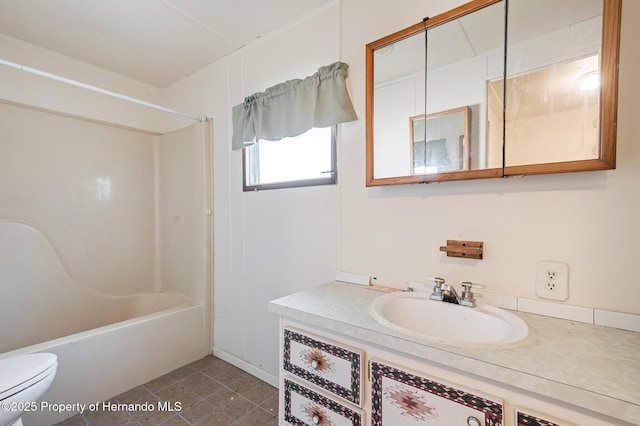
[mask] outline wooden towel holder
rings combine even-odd
[[[483,242],[465,241],[451,240],[447,240],[447,245],[439,247],[441,252],[446,252],[448,257],[456,257],[474,259],[483,259]]]

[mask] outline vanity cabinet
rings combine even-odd
[[[506,384],[486,379],[405,353],[320,328],[312,324],[303,323],[281,317],[280,392],[280,424],[299,426],[357,426],[361,425],[382,426],[399,426],[423,424],[437,426],[616,426],[628,424],[600,416],[595,418],[586,410],[551,400],[545,396],[518,390]]]

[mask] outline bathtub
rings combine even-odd
[[[58,369],[54,381],[41,400],[51,404],[92,404],[105,400],[202,357],[210,352],[210,347],[204,306],[177,292],[152,291],[147,293],[123,296],[112,296],[95,293],[80,287],[71,279],[53,246],[43,233],[34,227],[23,223],[0,221],[0,358],[36,352],[49,352],[58,355]],[[63,411],[37,410],[23,415],[25,425],[50,425],[73,415],[78,411]]]

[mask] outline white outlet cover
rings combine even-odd
[[[539,298],[543,299],[559,301],[566,301],[569,296],[569,267],[566,263],[558,261],[538,261],[536,264],[535,289],[536,294]],[[548,285],[548,272],[555,272],[555,277],[550,289]]]

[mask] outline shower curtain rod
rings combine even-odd
[[[204,115],[200,117],[174,110],[142,100],[128,96],[87,84],[54,74],[2,59],[0,59],[0,64],[13,68],[54,80],[78,87],[117,98],[173,114],[186,118],[201,122],[208,120]]]

